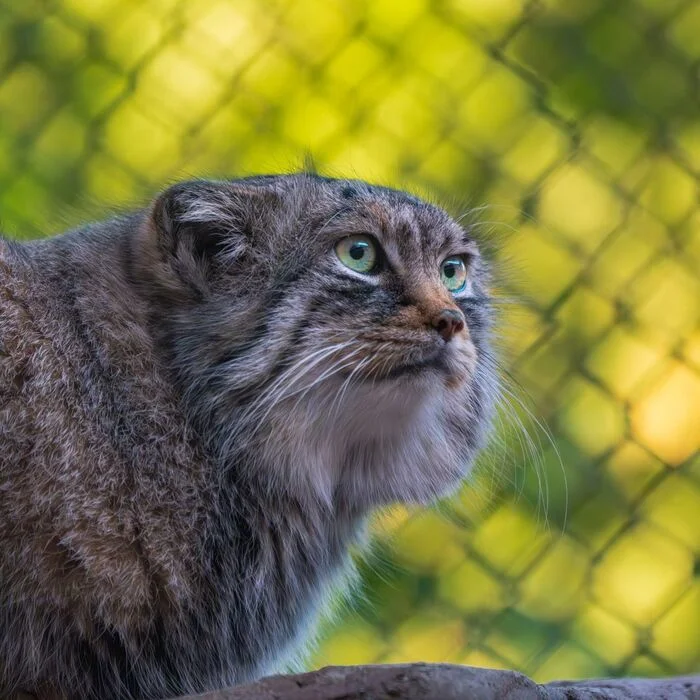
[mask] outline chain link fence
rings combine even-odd
[[[165,183],[182,177],[290,170],[310,152],[324,173],[356,176],[429,194],[458,214],[480,206],[477,228],[496,234],[505,296],[520,300],[506,309],[502,343],[512,382],[498,441],[461,495],[431,511],[390,510],[377,518],[377,544],[365,563],[363,593],[326,628],[312,664],[430,660],[516,668],[542,680],[599,675],[666,675],[700,670],[700,95],[700,0],[269,0],[150,0],[0,0],[0,212],[3,230],[17,237],[43,236],[120,207],[140,204]]]

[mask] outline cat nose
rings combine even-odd
[[[460,310],[447,308],[441,311],[433,318],[432,325],[446,342],[450,341],[455,335],[464,329],[465,325],[465,320],[463,315]]]

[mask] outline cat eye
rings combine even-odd
[[[335,249],[338,258],[345,266],[354,271],[365,274],[369,274],[377,267],[379,255],[378,254],[377,245],[372,237],[367,235],[353,235],[344,238],[337,243]]]
[[[467,275],[467,270],[464,258],[460,256],[453,256],[444,260],[441,265],[441,278],[443,283],[448,290],[453,293],[457,293],[461,291],[466,287]]]

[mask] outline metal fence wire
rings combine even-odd
[[[311,664],[424,660],[517,668],[541,680],[563,677],[676,674],[700,669],[700,99],[700,0],[212,0],[0,0],[0,206],[4,230],[18,237],[46,235],[119,207],[141,202],[165,183],[192,175],[232,175],[288,170],[310,152],[321,170],[427,192],[457,213],[482,205],[478,225],[500,232],[499,254],[505,262],[504,292],[521,300],[506,316],[505,340],[509,369],[531,415],[514,401],[512,410],[528,427],[530,446],[511,417],[471,485],[448,503],[429,511],[390,510],[377,518],[377,544],[363,568],[363,595],[327,627]],[[536,424],[547,422],[552,440]]]

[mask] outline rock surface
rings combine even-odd
[[[409,664],[330,667],[306,674],[269,677],[254,683],[196,696],[189,696],[180,700],[261,700],[525,700],[700,700],[700,675],[663,679],[625,679],[566,682],[561,681],[540,685],[520,673],[446,664]]]

